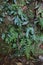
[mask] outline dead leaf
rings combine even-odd
[[[15,63],[18,65],[24,65],[20,62]]]

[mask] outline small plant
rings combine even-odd
[[[2,47],[0,51],[2,50],[3,54],[4,53],[10,54],[12,52],[13,55],[18,57],[22,56],[26,56],[28,60],[29,58],[30,60],[31,54],[31,53],[35,56],[37,54],[42,54],[43,52],[43,50],[39,48],[41,43],[42,45],[43,43],[43,32],[42,34],[43,26],[43,18],[41,17],[39,16],[41,15],[38,16],[37,17],[33,11],[31,6],[30,5],[31,8],[28,7],[29,3],[30,3],[34,0],[30,1],[32,0],[27,0],[26,3],[25,3],[18,5],[17,6],[17,2],[14,0],[15,1],[11,3],[13,4],[9,4],[8,1],[4,1],[0,11],[1,12],[0,21],[0,25],[2,25],[1,32],[1,38],[3,42],[2,44],[0,43]],[[24,12],[22,6],[26,6],[28,10],[26,13]],[[6,20],[4,19],[8,19],[8,20],[6,23]],[[3,30],[4,27],[4,32]],[[11,51],[14,50],[13,52]],[[28,11],[28,15],[27,13]],[[34,17],[36,16],[36,18]],[[10,21],[10,25],[9,23]],[[7,23],[7,25],[5,24]]]

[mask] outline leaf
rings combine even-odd
[[[43,11],[42,13],[42,18],[43,16]]]
[[[43,43],[43,34],[41,34],[40,38],[40,42],[41,40]]]
[[[25,39],[21,39],[20,45],[22,46],[25,45]]]
[[[27,39],[27,44],[25,46],[25,52],[27,59],[31,59],[30,58],[31,46],[32,43],[30,39]]]
[[[34,14],[32,10],[29,10],[29,18],[32,18],[30,19],[34,18]]]
[[[22,63],[20,62],[15,63],[18,65],[22,65]]]
[[[43,29],[43,18],[40,18],[39,24],[40,24]]]
[[[10,42],[8,36],[6,39],[5,37],[5,41],[8,45]]]
[[[14,42],[13,47],[14,48],[16,48],[16,44]]]
[[[2,37],[3,41],[5,38],[5,34],[3,32]]]
[[[21,8],[18,9],[18,14],[22,16],[23,13]]]
[[[3,23],[3,19],[4,18],[0,17],[0,24]]]
[[[27,22],[23,22],[22,26],[23,25],[27,25],[28,24],[28,20]]]
[[[42,10],[43,12],[41,5],[38,10],[38,14],[42,13]]]
[[[14,23],[15,24],[19,26],[21,26],[22,21],[21,21],[19,17],[17,16],[16,18],[15,16]]]
[[[34,29],[32,27],[28,27],[30,28],[27,28],[26,37],[29,37],[29,35],[33,35],[34,33]]]
[[[8,14],[9,15],[15,14],[14,13],[13,9],[12,11],[9,11]]]
[[[38,9],[40,5],[36,5],[35,9],[37,10]]]
[[[16,5],[17,1],[15,0],[13,0]]]
[[[28,60],[30,57],[30,48],[27,44],[25,47],[25,54]]]

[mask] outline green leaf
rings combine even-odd
[[[14,48],[16,48],[16,44],[14,42],[13,47]]]
[[[27,27],[26,37],[29,37],[29,35],[34,35],[34,31],[33,27],[29,27],[28,29]]]
[[[5,34],[3,32],[2,37],[3,41],[5,38]]]
[[[40,23],[39,23],[43,29],[43,18],[40,18]]]
[[[3,23],[3,19],[4,18],[0,17],[0,24]]]
[[[13,0],[16,5],[17,1],[15,0]]]
[[[16,18],[15,16],[14,23],[15,24],[19,26],[21,26],[22,21],[21,21],[19,17],[17,16]]]
[[[27,44],[25,47],[25,54],[28,60],[29,58],[30,60],[30,48]]]
[[[43,43],[43,34],[41,34],[40,38],[40,42],[41,40]]]

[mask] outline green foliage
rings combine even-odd
[[[31,47],[32,43],[30,39],[27,39],[27,43],[25,47],[25,53],[28,60],[30,57]]]
[[[43,32],[42,34],[43,26],[43,18],[41,17],[39,16],[41,15],[37,16],[36,17],[36,21],[34,18],[34,14],[35,14],[32,9],[33,8],[29,8],[27,12],[26,11],[26,15],[25,12],[23,12],[22,6],[24,5],[25,7],[26,4],[27,7],[28,9],[28,7],[25,2],[24,1],[25,0],[22,0],[22,2],[21,3],[17,5],[17,3],[21,2],[19,0],[19,2],[15,0],[14,1],[11,5],[10,3],[9,5],[8,0],[6,0],[6,2],[5,0],[1,6],[0,11],[1,15],[0,16],[0,25],[2,25],[1,30],[1,38],[3,41],[2,45],[0,42],[1,46],[0,47],[2,47],[0,50],[1,51],[2,49],[3,53],[7,52],[5,53],[10,53],[13,49],[14,51],[14,55],[17,56],[24,56],[24,55],[28,58],[26,59],[30,59],[31,53],[31,51],[34,56],[36,52],[36,54],[37,54],[41,53],[39,54],[43,53],[42,51],[43,50],[39,48],[39,45],[43,43]],[[27,0],[26,2],[29,3],[33,1],[34,0]],[[7,16],[9,20],[10,18],[10,23],[8,19],[6,22],[5,17],[7,20]],[[41,25],[41,29],[40,27]]]
[[[43,28],[43,18],[40,18],[39,21],[40,26]]]
[[[0,17],[0,24],[3,23],[3,17]]]
[[[5,39],[6,43],[9,43],[13,41],[13,40],[16,41],[16,39],[18,36],[18,35],[13,29],[12,27],[10,30],[10,32],[9,30],[6,34],[2,34],[2,39]],[[5,35],[6,35],[6,36],[5,37]]]

